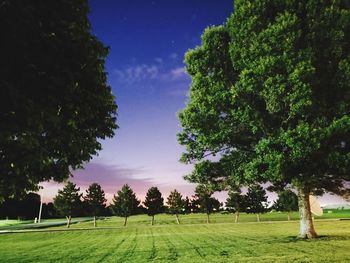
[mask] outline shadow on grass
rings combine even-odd
[[[276,240],[277,241],[273,243],[280,243],[278,242],[284,243],[288,243],[307,242],[318,242],[329,241],[346,240],[350,240],[350,235],[321,235],[316,238],[312,239],[304,239],[297,236],[290,236],[284,237],[280,239]]]

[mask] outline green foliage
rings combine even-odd
[[[185,205],[185,200],[182,199],[182,196],[175,188],[169,195],[167,199],[168,213],[173,214],[179,214],[183,212]]]
[[[54,206],[57,211],[63,216],[70,217],[68,216],[73,216],[77,215],[80,211],[82,203],[81,199],[82,195],[83,194],[79,194],[80,188],[75,186],[75,184],[71,182],[67,182],[63,189],[58,191],[58,193],[54,198]]]
[[[278,194],[278,198],[275,202],[273,206],[273,208],[277,210],[278,211],[284,211],[289,212],[294,211],[298,211],[298,198],[296,194],[292,191],[288,189],[288,190],[283,191]]]
[[[229,211],[234,212],[241,212],[245,211],[246,207],[246,200],[245,195],[242,195],[241,190],[241,189],[237,188],[239,189],[230,189],[228,193],[228,197],[226,201],[226,207]]]
[[[183,130],[178,136],[179,143],[187,147],[181,159],[185,163],[195,163],[195,170],[185,178],[192,182],[204,184],[210,183],[223,189],[228,185],[233,183],[237,185],[271,181],[275,185],[281,187],[291,184],[307,195],[311,193],[320,194],[324,192],[343,193],[345,189],[344,182],[350,180],[350,119],[349,115],[350,99],[350,10],[346,1],[318,1],[314,0],[300,1],[249,1],[237,0],[232,15],[224,26],[210,27],[205,30],[202,37],[202,45],[186,53],[185,60],[188,72],[192,78],[189,101],[185,109],[178,114]],[[207,159],[207,155],[217,155],[217,158]]]
[[[157,187],[150,187],[152,188],[148,189],[145,199],[144,204],[147,210],[147,214],[150,216],[153,216],[162,212],[164,208],[164,203],[163,205],[164,200],[161,193],[160,192]]]
[[[124,184],[126,185],[123,185],[122,189],[117,192],[117,196],[115,194],[112,202],[111,207],[113,211],[117,216],[126,217],[137,213],[140,202],[137,198],[135,194],[128,184]]]
[[[0,5],[0,29],[3,35],[0,45],[0,120],[0,198],[5,197],[18,196],[30,190],[38,190],[39,182],[52,180],[61,182],[69,177],[71,169],[79,168],[101,149],[101,139],[114,136],[117,105],[108,85],[104,63],[109,50],[92,34],[88,16],[88,0],[33,1],[29,2],[5,0]]]
[[[263,188],[263,187],[257,184],[256,184],[249,186],[248,191],[245,197],[246,206],[246,210],[244,210],[248,213],[252,213],[256,214],[261,213],[266,213],[267,211],[267,199],[266,192]]]
[[[88,210],[91,211],[92,215],[95,216],[101,215],[105,210],[106,204],[105,193],[99,184],[95,183],[92,183],[86,191],[86,195],[84,197],[84,201],[87,205]]]

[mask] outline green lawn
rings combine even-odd
[[[321,238],[310,241],[299,240],[295,238],[298,231],[298,221],[289,222],[233,223],[227,223],[200,224],[197,220],[205,220],[204,215],[190,215],[182,217],[183,225],[175,225],[172,217],[165,215],[156,216],[157,226],[149,226],[149,218],[145,216],[139,216],[131,217],[127,227],[121,227],[122,219],[116,218],[98,221],[100,227],[116,227],[108,229],[64,231],[0,234],[0,262],[141,262],[208,262],[346,262],[350,262],[350,220],[315,220],[316,229]],[[218,215],[213,216],[213,221],[232,219],[232,215]],[[82,222],[71,226],[74,228],[91,226],[91,222]],[[193,220],[197,224],[190,224]]]

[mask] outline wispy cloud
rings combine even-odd
[[[165,59],[158,57],[153,58],[153,63],[147,64],[146,63],[138,64],[135,61],[129,65],[123,68],[117,68],[113,70],[113,81],[115,81],[117,85],[128,89],[147,88],[153,92],[156,89],[160,89],[172,96],[181,97],[186,96],[190,82],[190,76],[188,75],[184,66],[173,60],[178,55],[175,52]]]
[[[159,75],[159,67],[158,65],[154,65],[140,64],[141,65],[129,66],[127,68],[121,69],[117,69],[113,70],[113,74],[117,77],[118,81],[122,82],[123,83],[129,83],[129,84],[145,80],[151,80],[156,79]]]
[[[186,72],[185,67],[176,67],[178,68],[174,68],[170,70],[170,76],[174,79],[178,80],[179,79],[189,79],[189,77],[187,73]]]
[[[176,60],[178,59],[178,54],[176,53],[171,53],[169,56],[171,59]]]

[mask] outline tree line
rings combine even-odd
[[[261,185],[253,185],[248,188],[247,192],[244,196],[240,188],[233,189],[228,192],[228,197],[225,203],[225,209],[219,200],[212,196],[214,192],[209,186],[203,185],[198,185],[192,198],[184,197],[175,189],[171,191],[165,203],[162,195],[157,187],[153,187],[149,188],[146,194],[144,202],[141,202],[128,184],[123,185],[121,189],[115,194],[110,205],[106,205],[105,193],[101,186],[96,183],[92,183],[83,195],[79,188],[73,182],[67,182],[63,189],[58,191],[58,194],[54,198],[53,203],[43,204],[42,218],[52,218],[64,216],[67,221],[67,227],[70,227],[71,223],[72,217],[91,216],[95,227],[97,226],[97,217],[115,215],[124,218],[124,226],[126,226],[128,217],[138,214],[148,214],[151,218],[151,225],[153,225],[155,216],[161,213],[166,213],[174,215],[176,223],[180,225],[180,219],[178,215],[192,213],[206,213],[206,222],[210,224],[210,215],[214,212],[225,210],[235,214],[235,222],[238,222],[239,214],[242,212],[257,214],[257,221],[260,221],[260,215],[274,209],[278,211],[285,211],[289,212],[297,210],[298,207],[296,194],[292,191],[288,190],[281,192],[272,207],[268,207],[266,190]],[[23,199],[8,199],[0,205],[0,217],[7,218],[15,218],[32,219],[38,216],[40,201],[40,195],[33,193],[28,193]]]

